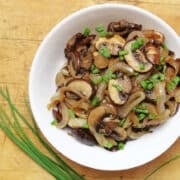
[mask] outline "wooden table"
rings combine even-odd
[[[62,19],[71,13],[80,9],[94,4],[106,2],[114,2],[132,4],[148,10],[158,15],[168,23],[180,34],[180,0],[128,0],[124,1],[87,0],[55,0],[51,1],[47,0],[0,0],[0,86],[8,85],[11,94],[16,105],[28,116],[23,102],[24,96],[28,94],[28,77],[31,64],[34,56],[39,45],[50,29]],[[13,179],[22,180],[36,180],[54,179],[52,177],[36,164],[22,152],[0,131],[0,180],[7,180]],[[81,166],[65,158],[65,161],[80,173],[86,175],[87,179],[92,180],[110,180],[129,179],[138,180],[143,179],[143,177],[155,167],[174,155],[180,153],[180,140],[179,138],[172,147],[162,155],[146,165],[125,171],[110,172],[98,171]],[[180,160],[177,160],[162,169],[153,176],[152,179],[163,180],[180,180]],[[25,129],[29,136],[32,136],[27,128]],[[157,147],[153,147],[153,143],[151,148],[159,148]],[[0,102],[3,103],[1,99]]]

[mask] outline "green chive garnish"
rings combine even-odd
[[[68,111],[70,118],[75,118],[75,114],[73,110],[69,109],[68,110]]]
[[[173,78],[172,81],[167,84],[167,86],[168,90],[172,90],[176,88],[176,87],[180,82],[180,76],[177,76]]]
[[[83,34],[85,37],[89,36],[89,35],[91,31],[89,27],[86,27],[84,30]]]
[[[89,129],[89,127],[87,123],[83,125],[82,128],[87,129]]]
[[[118,149],[121,150],[123,150],[125,145],[124,143],[120,142],[118,145]]]
[[[92,74],[96,74],[100,72],[100,70],[93,64],[92,64],[90,69]]]
[[[140,70],[144,70],[145,68],[145,66],[142,62],[139,66]]]
[[[120,127],[124,127],[123,126],[126,120],[125,118],[124,118],[120,120],[119,125]]]
[[[168,50],[168,48],[166,44],[164,42],[162,45],[162,49],[163,48]]]
[[[106,58],[110,58],[111,56],[111,55],[108,48],[107,47],[103,47],[99,49],[99,53]]]
[[[105,147],[109,149],[111,149],[113,147],[113,143],[109,141],[105,144],[104,148]]]
[[[56,126],[58,124],[56,119],[55,119],[51,122],[51,126],[52,125]]]
[[[144,39],[142,38],[137,38],[131,45],[131,50],[134,51],[135,51],[139,48],[144,45]]]
[[[92,106],[97,106],[100,102],[99,98],[96,96],[94,96],[91,102]]]
[[[111,85],[119,91],[122,91],[122,87],[120,85],[116,84],[113,84]]]

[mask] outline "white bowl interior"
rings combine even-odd
[[[58,71],[66,61],[64,54],[64,49],[67,41],[71,36],[77,32],[82,32],[87,25],[93,30],[97,25],[102,24],[106,26],[109,22],[121,19],[125,19],[131,22],[142,24],[144,28],[155,29],[165,34],[167,46],[175,52],[177,57],[180,57],[180,43],[177,35],[166,23],[159,18],[141,9],[132,6],[112,4],[98,5],[81,10],[66,18],[57,25],[47,36],[40,46],[34,59],[30,75],[30,82],[29,87],[30,99],[32,110],[38,125],[44,135],[53,146],[68,158],[78,163],[92,168],[104,170],[120,170],[127,169],[141,165],[157,157],[173,144],[179,135],[178,129],[180,128],[180,122],[178,119],[180,112],[179,112],[170,120],[163,125],[157,128],[153,133],[145,135],[137,140],[133,141],[127,143],[123,151],[111,152],[105,150],[97,146],[91,147],[83,144],[70,136],[64,131],[51,126],[50,123],[53,119],[52,112],[47,110],[47,105],[49,102],[56,89],[55,82],[55,76]]]

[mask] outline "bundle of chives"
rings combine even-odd
[[[0,107],[0,127],[13,142],[22,150],[29,156],[38,164],[46,170],[53,176],[57,179],[60,180],[82,180],[85,178],[84,177],[80,175],[63,161],[56,153],[45,141],[41,136],[39,131],[35,123],[34,119],[32,115],[29,106],[28,108],[33,124],[32,126],[27,120],[20,112],[16,106],[13,103],[7,88],[4,90],[0,89],[0,94],[4,99],[7,103],[11,113],[11,115],[12,119],[1,104]],[[26,134],[24,130],[20,125],[20,121],[24,122],[24,123],[32,132],[39,140],[39,141],[49,152],[51,156],[51,157],[48,156],[41,152]],[[28,106],[27,102],[26,105]]]

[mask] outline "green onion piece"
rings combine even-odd
[[[163,48],[168,50],[168,48],[166,44],[164,42],[162,45],[162,49]]]
[[[101,32],[105,31],[105,27],[102,25],[97,25],[99,26],[95,27],[95,29],[97,32]]]
[[[138,77],[139,75],[139,73],[138,72],[134,72],[132,76]]]
[[[141,85],[143,89],[148,90],[152,90],[154,87],[153,83],[149,80],[143,80],[140,82],[140,86]]]
[[[89,127],[87,123],[85,123],[82,127],[82,128],[87,129],[89,129]]]
[[[122,61],[125,59],[124,56],[119,56],[119,59]]]
[[[99,53],[106,58],[110,58],[111,56],[111,55],[108,48],[107,47],[103,47],[99,49]]]
[[[122,91],[122,87],[120,85],[116,84],[113,84],[111,85],[119,91]]]
[[[153,113],[149,113],[148,115],[148,119],[155,119],[157,116]]]
[[[100,72],[100,71],[93,63],[90,68],[92,74],[96,74]]]
[[[142,62],[139,66],[140,70],[144,70],[145,68],[145,66]]]
[[[141,121],[147,116],[145,114],[141,113],[137,115],[139,121]]]
[[[162,65],[164,64],[164,61],[165,57],[161,56],[160,57],[159,63]]]
[[[120,127],[124,127],[123,126],[126,120],[125,118],[124,118],[120,120],[119,125]]]
[[[144,39],[142,38],[137,38],[137,40],[136,41],[139,46],[140,47],[144,45]]]
[[[92,106],[97,106],[100,102],[99,98],[96,96],[94,96],[91,102]]]
[[[91,31],[89,27],[86,27],[84,30],[83,34],[85,37],[89,36],[89,35]]]
[[[121,150],[123,150],[125,145],[124,143],[120,142],[118,145],[118,149]]]
[[[119,51],[119,56],[124,56],[128,54],[128,50],[123,50]]]
[[[131,49],[133,52],[137,50],[139,47],[138,43],[136,41],[131,44]]]
[[[109,70],[102,76],[102,80],[106,83],[108,83],[110,79],[112,79],[116,78],[116,74],[113,74],[111,70]]]
[[[176,88],[175,87],[180,83],[180,76],[175,76],[177,77],[174,77],[172,81],[167,84],[167,86],[168,90],[172,90]]]
[[[94,79],[92,79],[92,83],[95,85],[96,85],[100,84],[103,80],[103,78],[101,76],[100,78]]]
[[[109,141],[105,144],[104,148],[105,147],[109,149],[111,149],[113,147],[113,143]]]
[[[148,114],[148,110],[146,109],[134,108],[134,110],[137,114],[138,113]]]
[[[163,81],[165,79],[165,75],[160,73],[158,74],[153,74],[150,79],[150,81],[154,82],[152,83],[158,83],[156,82]]]
[[[56,126],[58,124],[56,119],[55,119],[51,122],[51,126],[52,125]]]
[[[69,109],[68,110],[68,111],[70,118],[75,118],[75,114],[73,110]]]

